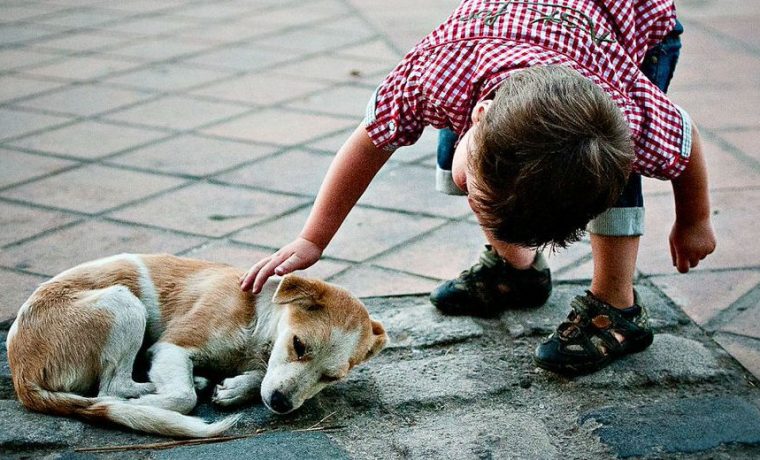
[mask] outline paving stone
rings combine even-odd
[[[160,37],[155,39],[142,40],[136,43],[133,41],[126,42],[122,40],[122,43],[115,46],[110,46],[106,52],[110,55],[121,57],[134,58],[142,60],[151,61],[174,59],[187,54],[195,53],[207,48],[210,45],[191,42],[187,40],[180,40],[170,37]]]
[[[163,252],[177,253],[200,244],[203,240],[199,238],[182,236],[163,231],[106,222],[88,221],[44,236],[17,246],[0,251],[0,265],[52,276],[79,263],[124,252],[141,253]]]
[[[0,76],[0,102],[4,102],[25,97],[53,89],[61,86],[61,83],[39,80],[28,78],[22,78],[11,75]]]
[[[382,38],[368,42],[342,49],[337,52],[338,55],[344,56],[356,59],[371,60],[379,60],[386,61],[393,66],[402,58],[401,54],[394,51]]]
[[[93,121],[85,121],[40,133],[13,141],[8,145],[44,152],[65,155],[77,158],[94,159],[138,146],[163,137],[166,133],[154,130],[121,126],[109,123],[104,123]]]
[[[359,297],[429,293],[439,282],[409,274],[367,265],[356,265],[328,279],[328,281],[344,287]]]
[[[296,58],[298,56],[287,55],[279,51],[262,48],[249,45],[243,46],[227,46],[223,48],[211,51],[195,56],[184,61],[191,64],[216,68],[223,70],[244,71],[252,71],[262,69],[269,66]]]
[[[689,114],[694,120],[698,120],[698,125],[710,129],[733,128],[758,128],[760,124],[760,117],[756,109],[760,100],[760,96],[755,88],[749,87],[738,88],[724,88],[710,89],[700,88],[673,90],[669,95],[675,100],[689,101]],[[716,117],[712,110],[720,103],[731,107],[731,117]]]
[[[99,85],[80,85],[65,88],[37,97],[24,100],[16,105],[25,107],[67,114],[87,116],[111,110],[146,99],[151,95],[141,92],[107,87]]]
[[[152,16],[122,21],[109,25],[108,30],[114,32],[120,32],[143,36],[148,36],[178,32],[191,27],[194,25],[193,21],[187,18],[165,15],[157,16]],[[161,5],[167,7],[166,3],[162,2]],[[138,2],[139,5],[144,2]]]
[[[508,406],[498,408],[478,411],[453,411],[426,418],[408,429],[403,430],[394,445],[398,449],[408,458],[482,458],[552,459],[560,457],[544,424],[531,414],[515,412]]]
[[[560,281],[575,280],[579,279],[580,273],[576,270],[583,265],[591,254],[591,248],[587,241],[582,241],[573,244],[566,248],[560,249],[556,251],[545,251],[544,254],[551,269],[552,273],[552,279],[555,281]],[[591,279],[590,275],[584,279]]]
[[[33,413],[25,409],[16,400],[0,400],[0,452],[8,453],[16,451],[29,453],[30,450],[37,448],[67,446],[76,445],[82,436],[83,430],[83,423],[67,418]]]
[[[18,45],[22,43],[40,39],[61,33],[61,28],[39,24],[17,23],[15,24],[0,24],[0,45]]]
[[[37,177],[43,176],[62,169],[76,165],[76,162],[60,159],[46,157],[18,152],[4,149],[0,149],[0,187],[5,187]],[[1,242],[3,237],[0,237]]]
[[[620,457],[643,456],[653,456],[658,457],[664,453],[694,453],[709,450],[724,444],[735,443],[750,445],[760,445],[760,409],[745,400],[735,396],[723,397],[705,397],[682,399],[665,399],[655,404],[632,407],[615,406],[602,408],[583,414],[579,420],[580,424],[594,424],[594,433]]]
[[[347,26],[341,31],[337,31],[322,27],[316,27],[305,29],[297,29],[264,38],[258,39],[254,42],[254,46],[262,46],[273,49],[284,50],[289,50],[297,52],[311,53],[328,51],[358,42],[371,36],[372,32],[367,30],[367,28],[359,29],[355,27],[350,30]]]
[[[398,165],[383,168],[374,179],[358,203],[362,204],[387,208],[393,208],[411,212],[430,214],[452,218],[470,214],[471,210],[465,197],[446,195],[435,190],[435,174],[433,168],[413,165]]]
[[[738,336],[733,334],[719,333],[714,334],[713,339],[719,344],[735,359],[741,364],[758,379],[760,379],[760,340],[748,337]]]
[[[412,216],[400,213],[355,207],[351,212],[326,250],[324,255],[331,257],[353,261],[362,261],[407,241],[419,234],[430,230],[444,222],[440,219]],[[290,242],[300,231],[309,213],[307,208],[268,223],[260,225],[234,235],[233,239],[244,242],[278,248]]]
[[[239,114],[247,110],[243,107],[222,103],[202,101],[185,97],[169,96],[151,102],[113,113],[107,118],[119,121],[144,125],[183,130],[191,129]]]
[[[719,136],[738,148],[741,152],[757,161],[760,161],[760,148],[756,141],[758,134],[758,129],[747,129],[745,130],[730,131],[720,132]]]
[[[223,81],[202,87],[191,91],[192,94],[232,101],[255,104],[268,105],[292,99],[301,100],[303,96],[323,88],[326,84],[308,81],[297,78],[292,78],[280,76],[272,76],[265,73],[257,73]]]
[[[182,180],[163,176],[141,173],[96,165],[88,165],[27,184],[16,187],[2,193],[4,196],[43,205],[75,210],[88,213],[97,213],[181,184]]]
[[[340,147],[345,143],[353,131],[353,128],[325,137],[324,137],[308,143],[307,147],[329,153],[333,154],[337,152]]]
[[[583,295],[587,287],[583,286],[565,285],[555,285],[551,296],[545,305],[536,309],[518,310],[507,310],[502,317],[502,322],[519,336],[526,335],[546,335],[554,331],[559,324],[567,318],[572,300],[578,295]],[[642,304],[647,308],[649,314],[651,327],[656,331],[688,323],[688,318],[671,306],[665,298],[651,288],[645,285],[637,285],[636,289],[640,296]]]
[[[455,347],[450,354],[422,359],[397,361],[390,364],[373,364],[372,376],[376,381],[381,402],[393,407],[416,405],[428,405],[443,400],[463,402],[479,399],[491,394],[497,393],[511,386],[511,382],[503,376],[509,374],[506,364],[501,360],[470,351],[459,350]]]
[[[274,148],[192,135],[183,135],[144,147],[110,160],[111,163],[170,173],[197,176],[206,176],[215,174],[234,167],[239,164],[265,156],[274,152]]]
[[[39,41],[35,43],[35,49],[47,49],[71,51],[92,51],[106,47],[110,47],[125,43],[132,42],[132,39],[124,36],[115,35],[98,31],[85,30],[76,33],[72,33]]]
[[[721,330],[732,333],[760,339],[760,311],[760,285],[752,290],[748,297],[748,301],[742,301],[742,305],[738,307],[740,312],[728,322],[721,326]]]
[[[391,162],[399,162],[406,163],[419,162],[424,159],[429,160],[424,163],[432,173],[435,169],[436,162],[435,158],[437,150],[439,131],[431,127],[427,127],[415,144],[408,146],[401,147],[394,152],[390,159]]]
[[[361,81],[362,77],[368,77],[374,82],[379,82],[386,73],[394,67],[385,63],[373,61],[359,61],[354,59],[331,56],[318,56],[295,63],[278,67],[272,70],[276,74],[281,74],[315,80],[323,80],[341,82]]]
[[[42,210],[4,202],[0,202],[0,237],[0,247],[7,245],[12,243],[72,222],[77,218],[61,212]]]
[[[435,230],[421,238],[410,243],[377,259],[374,263],[380,266],[412,273],[441,280],[453,278],[476,262],[484,248],[484,238],[483,233],[479,225],[466,222],[451,222]]]
[[[18,48],[6,48],[0,50],[0,67],[6,70],[13,70],[25,67],[29,67],[40,64],[63,60],[65,58],[59,54],[40,49]]]
[[[363,87],[351,85],[342,85],[325,91],[305,96],[287,104],[288,107],[309,111],[338,115],[344,115],[360,117],[365,112],[367,104],[374,90],[368,87]]]
[[[668,334],[656,334],[653,344],[645,351],[628,356],[615,362],[602,370],[592,374],[575,378],[578,384],[596,387],[608,386],[623,387],[696,383],[713,381],[729,375],[720,365],[713,354],[702,344],[693,340]]]
[[[67,122],[71,119],[65,117],[41,114],[4,108],[0,108],[0,140],[18,136]]]
[[[668,296],[674,303],[685,311],[697,324],[704,325],[720,313],[736,302],[740,298],[760,283],[760,273],[746,270],[737,270],[721,272],[699,272],[669,276],[653,277],[649,279]]]
[[[457,343],[483,336],[483,328],[469,317],[455,317],[442,315],[431,305],[426,297],[418,297],[415,304],[409,305],[404,302],[400,306],[396,305],[393,298],[377,299],[368,299],[370,312],[376,319],[382,322],[390,338],[390,343],[386,348],[402,348],[425,347]]]
[[[105,80],[106,83],[142,89],[157,91],[179,91],[197,86],[226,77],[229,73],[216,70],[206,69],[180,64],[170,63],[168,64],[154,65],[150,67],[119,75]]]
[[[216,444],[183,447],[156,452],[154,458],[164,460],[184,459],[193,460],[216,460],[221,458],[272,458],[292,460],[300,460],[304,458],[329,460],[350,458],[348,453],[323,433],[271,433],[245,439]]]
[[[159,226],[170,229],[212,236],[220,236],[282,214],[306,203],[305,199],[226,186],[203,183],[198,183],[191,186],[125,208],[109,215],[113,218]]]
[[[323,115],[320,116],[276,109],[267,109],[248,115],[204,129],[203,133],[235,139],[284,145],[294,145],[356,125],[355,121]]]
[[[316,196],[325,174],[333,159],[331,156],[299,150],[294,150],[278,155],[263,160],[217,177],[220,181],[263,188],[288,193],[298,193],[306,195]]]
[[[0,268],[0,329],[9,327],[12,320],[16,317],[18,310],[21,306],[37,287],[42,282],[46,281],[46,278],[41,276],[24,274]],[[4,341],[0,347],[4,349]]]
[[[104,23],[113,21],[122,17],[122,14],[111,10],[90,7],[86,9],[63,12],[49,16],[36,19],[35,22],[45,24],[70,28],[77,28],[94,27]]]
[[[137,64],[121,59],[101,57],[92,55],[94,56],[81,56],[71,57],[61,62],[51,63],[33,67],[24,71],[27,73],[38,76],[69,80],[74,80],[78,81],[99,78],[118,71],[123,71],[136,66]]]

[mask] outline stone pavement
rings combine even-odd
[[[374,361],[288,417],[274,417],[259,406],[249,409],[236,434],[267,428],[262,436],[215,445],[140,452],[142,457],[179,458],[254,452],[272,457],[498,457],[684,456],[700,458],[760,455],[760,395],[755,388],[760,372],[760,246],[754,244],[760,187],[760,3],[742,0],[685,0],[677,4],[685,29],[683,54],[671,88],[672,98],[691,112],[705,141],[718,243],[717,251],[686,276],[674,273],[666,242],[673,215],[668,183],[646,182],[648,232],[641,244],[638,284],[653,306],[659,336],[651,349],[595,375],[569,381],[534,370],[529,353],[564,314],[569,298],[587,284],[591,273],[589,245],[584,241],[550,258],[557,290],[547,306],[535,311],[510,313],[499,321],[441,318],[434,313],[422,294],[474,261],[483,243],[465,201],[433,191],[435,131],[428,131],[417,145],[399,150],[381,172],[311,274],[343,285],[363,297],[387,326],[396,344]],[[373,88],[404,52],[448,14],[455,0],[198,1],[2,0],[0,4],[0,322],[5,330],[18,307],[40,281],[79,262],[119,252],[167,252],[247,266],[297,235],[333,153],[357,124]],[[57,452],[69,458],[74,447],[148,442],[152,438],[24,412],[13,399],[3,348],[0,363],[0,455],[33,456]],[[325,423],[343,427],[331,432],[287,432],[295,427],[309,427],[334,411]],[[219,414],[204,404],[199,413],[213,417]]]

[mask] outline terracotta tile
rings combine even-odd
[[[66,269],[83,262],[123,252],[144,253],[162,252],[177,253],[202,243],[202,238],[177,235],[169,232],[128,225],[94,221],[88,221],[8,249],[0,252],[0,265],[52,276]]]
[[[192,94],[233,101],[264,105],[274,104],[286,100],[292,99],[315,91],[324,87],[326,84],[294,78],[264,74],[254,74],[227,80],[197,89],[191,91]]]
[[[735,359],[746,369],[760,380],[760,340],[744,337],[737,336],[730,334],[717,333],[712,338],[719,344]]]
[[[217,70],[205,69],[179,64],[164,64],[153,66],[107,79],[105,82],[134,88],[158,91],[177,91],[190,88],[222,78],[230,74]]]
[[[97,213],[181,184],[182,180],[167,177],[141,173],[95,165],[89,165],[10,189],[2,193],[3,196],[43,205],[75,210],[87,213]]]
[[[83,85],[64,88],[35,98],[27,99],[16,104],[20,106],[60,113],[87,116],[114,109],[146,99],[151,95],[140,92],[94,85]]]
[[[711,194],[713,214],[712,220],[718,240],[716,251],[701,262],[694,270],[754,267],[760,259],[760,246],[746,243],[753,238],[757,212],[755,204],[760,198],[760,190],[747,190],[743,191],[718,191]],[[639,269],[646,274],[675,274],[676,270],[672,265],[668,242],[668,236],[674,220],[672,196],[648,197],[646,208],[646,233],[642,239],[638,260]]]
[[[748,308],[740,313],[727,323],[720,327],[721,331],[729,332],[755,338],[756,339],[760,339],[760,303],[755,302],[754,304],[748,306]],[[758,299],[756,295],[754,299]]]
[[[271,255],[272,251],[252,248],[248,246],[233,242],[225,241],[214,242],[199,249],[186,254],[187,257],[199,258],[227,264],[238,267],[244,271],[263,258]],[[325,260],[321,260],[308,269],[295,272],[297,275],[323,279],[327,278],[347,268],[348,264]]]
[[[61,62],[37,66],[25,70],[24,72],[33,75],[69,80],[88,80],[104,76],[114,72],[125,70],[136,66],[135,63],[113,58],[109,58],[92,55],[93,56],[85,56],[71,57]]]
[[[354,125],[354,121],[327,116],[320,116],[287,111],[276,109],[265,109],[203,130],[204,133],[230,138],[286,145],[291,145],[304,142]]]
[[[162,142],[138,149],[133,152],[108,160],[112,163],[171,173],[199,176],[211,175],[234,166],[272,153],[274,149],[270,147],[258,146],[231,141],[215,139],[192,135],[183,135]]]
[[[53,126],[60,125],[69,121],[70,118],[58,116],[47,115],[4,108],[0,108],[0,140],[18,136],[47,128]]]
[[[264,188],[278,191],[303,194],[315,196],[318,191],[328,167],[332,161],[331,156],[298,150],[294,150],[263,160],[217,177],[218,179],[226,182]]]
[[[61,83],[32,79],[28,77],[19,77],[11,75],[0,76],[0,102],[4,102],[29,96],[56,88],[61,86]]]
[[[305,203],[304,199],[226,186],[199,183],[191,186],[124,209],[109,216],[117,219],[143,223],[181,231],[213,236],[220,236],[261,221],[279,215]]]
[[[21,274],[0,268],[0,323],[12,321],[16,316],[18,310],[21,306],[41,282],[45,281],[45,277],[33,275]]]
[[[49,230],[75,221],[77,217],[60,212],[42,210],[9,203],[0,202],[0,247],[22,240]]]
[[[431,167],[411,165],[386,165],[374,179],[359,202],[360,204],[431,214],[451,218],[462,216],[472,213],[465,197],[448,195],[435,190],[435,169]]]
[[[350,214],[324,253],[325,256],[353,261],[362,261],[367,259],[404,242],[443,223],[440,219],[421,217],[392,212],[355,207]],[[235,240],[274,248],[278,248],[290,242],[297,236],[306,220],[309,210],[305,209],[270,222],[253,227],[231,237]]]
[[[327,280],[343,287],[359,297],[365,297],[412,294],[428,293],[437,285],[437,281],[371,266],[357,266]]]
[[[484,248],[485,240],[482,231],[478,225],[465,222],[453,222],[435,230],[419,240],[406,244],[390,253],[375,260],[373,264],[383,267],[416,274],[430,278],[436,278],[441,280],[453,278],[476,262]]]
[[[684,310],[697,324],[704,325],[718,314],[730,306],[760,282],[760,272],[737,270],[724,272],[696,272],[683,275],[659,276],[650,278],[673,302]]]
[[[109,119],[138,124],[183,130],[193,128],[242,113],[247,109],[238,106],[222,103],[202,101],[185,97],[175,96],[169,96],[151,102],[117,112],[108,116]]]
[[[30,136],[10,142],[10,145],[34,150],[71,156],[77,158],[97,158],[143,144],[166,136],[165,132],[139,128],[125,127],[112,124],[92,121],[85,121]]]
[[[302,97],[287,104],[288,107],[317,112],[339,115],[347,115],[359,118],[363,117],[369,100],[374,90],[363,87],[359,87],[350,85],[343,85],[326,91]]]
[[[12,184],[20,182],[51,173],[77,164],[76,162],[46,157],[18,152],[2,149],[0,149],[0,187],[6,187]]]

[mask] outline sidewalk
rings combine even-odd
[[[670,262],[667,237],[674,216],[669,184],[646,180],[647,230],[639,257],[638,288],[648,297],[659,334],[651,349],[597,374],[573,380],[560,379],[532,368],[531,350],[565,313],[571,296],[588,284],[592,268],[587,240],[549,258],[555,277],[555,294],[545,308],[506,315],[499,321],[442,318],[427,304],[425,292],[471,264],[482,247],[482,238],[465,200],[433,191],[436,132],[428,130],[417,145],[399,150],[380,173],[311,274],[342,285],[364,298],[396,342],[375,361],[313,400],[292,417],[275,417],[259,406],[250,408],[232,435],[267,428],[262,436],[228,443],[140,453],[152,458],[200,458],[234,454],[329,458],[414,457],[572,458],[667,455],[700,458],[760,455],[760,249],[755,221],[760,214],[760,3],[737,0],[685,0],[677,3],[685,28],[683,53],[669,94],[695,118],[706,146],[718,249],[687,276],[676,273]],[[247,266],[297,236],[334,152],[359,122],[374,87],[412,44],[441,21],[457,2],[450,0],[189,1],[0,0],[0,340],[20,305],[40,281],[80,262],[120,252],[166,252]],[[0,353],[0,455],[67,453],[76,447],[153,442],[153,438],[25,412],[13,399],[3,347]],[[288,432],[312,425],[334,412],[324,425],[343,427],[331,432]],[[213,418],[220,414],[204,404],[199,413]]]

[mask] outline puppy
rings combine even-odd
[[[167,255],[123,254],[79,265],[40,285],[20,309],[6,340],[14,388],[22,404],[31,410],[60,415],[71,415],[98,422],[109,421],[141,431],[177,437],[209,437],[223,432],[237,421],[236,415],[211,424],[187,415],[197,403],[193,374],[229,376],[216,387],[212,399],[217,405],[230,406],[248,402],[260,395],[265,405],[277,414],[293,411],[329,384],[345,377],[351,368],[377,354],[388,340],[381,323],[372,320],[363,304],[344,289],[322,282],[292,275],[268,282],[259,296],[240,291],[238,279],[243,272],[228,266]],[[133,380],[133,365],[139,352],[146,349],[150,361],[149,382],[139,383]]]

